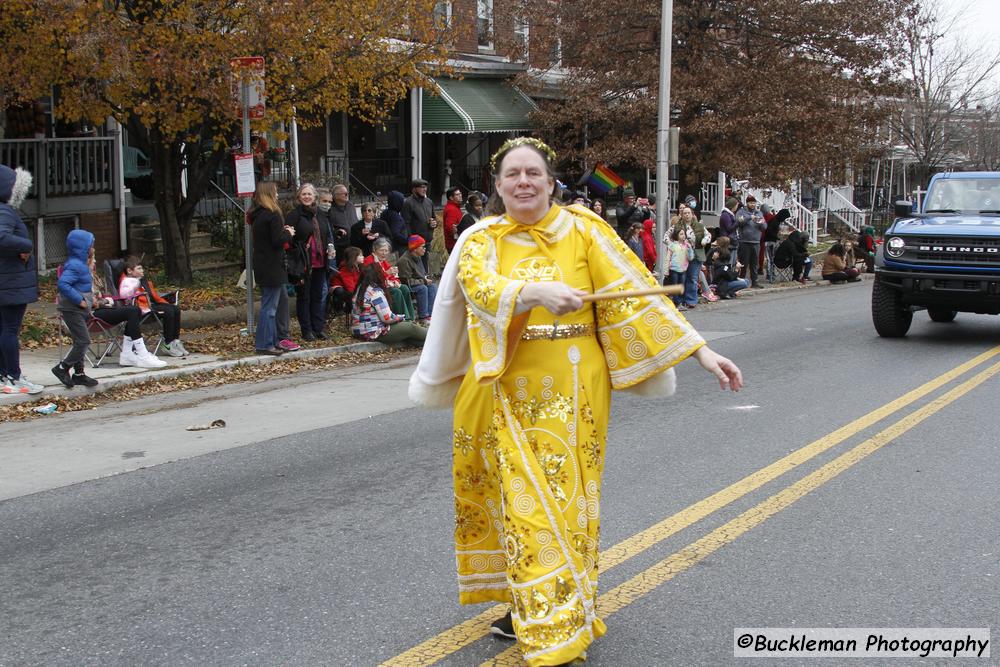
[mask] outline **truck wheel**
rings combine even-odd
[[[951,322],[957,317],[957,311],[938,308],[928,308],[928,313],[931,320],[935,322],[946,323]]]
[[[912,321],[912,311],[902,305],[902,301],[899,292],[884,285],[877,277],[873,285],[872,300],[872,316],[874,325],[878,334],[883,337],[903,337],[907,333]]]

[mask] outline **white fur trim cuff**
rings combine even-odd
[[[649,398],[660,398],[672,396],[676,390],[676,374],[672,367],[658,373],[639,383],[625,389],[623,391]]]
[[[13,209],[19,209],[27,197],[33,182],[33,178],[31,173],[19,167],[15,169],[15,182],[13,187],[11,196],[8,203]]]
[[[419,405],[431,408],[445,409],[453,407],[454,402],[464,377],[455,378],[442,384],[427,384],[418,378],[416,371],[410,378],[408,393],[409,399]]]

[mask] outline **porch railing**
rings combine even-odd
[[[814,244],[818,242],[818,214],[809,209],[796,200],[788,198],[785,202],[785,208],[789,208],[790,216],[788,221],[795,229],[808,235],[810,242]]]
[[[679,183],[675,180],[667,180],[667,187],[668,193],[667,200],[668,210],[672,212],[676,209],[677,201],[679,190]],[[652,196],[657,196],[657,204],[659,207],[659,198],[656,191],[656,181],[655,174],[648,179],[647,186],[647,192]]]
[[[411,180],[411,158],[350,158],[347,164],[352,183],[365,185],[365,189],[383,197],[391,190],[396,190],[408,194],[410,190],[408,186]]]
[[[854,232],[859,232],[866,224],[866,214],[853,203],[848,197],[841,193],[840,189],[828,185],[825,189],[825,196],[824,207],[828,213],[850,228]]]
[[[115,164],[115,139],[110,137],[76,138],[6,139],[0,141],[0,163],[13,167],[21,167],[33,173],[34,182],[29,195],[43,201],[49,197],[101,194],[113,194],[116,181]]]

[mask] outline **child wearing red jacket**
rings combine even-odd
[[[642,242],[643,256],[643,260],[646,266],[651,272],[655,271],[655,267],[657,258],[657,250],[654,238],[654,228],[655,220],[652,218],[647,218],[643,223],[643,230],[640,236]]]
[[[329,283],[330,290],[327,305],[328,312],[337,312],[350,313],[352,308],[353,296],[361,276],[361,268],[363,257],[362,249],[354,246],[348,246],[344,252],[345,256],[338,270],[332,271]]]

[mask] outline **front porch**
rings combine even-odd
[[[82,228],[95,233],[98,252],[102,257],[117,256],[124,247],[123,186],[120,142],[118,136],[96,137],[10,139],[0,140],[0,162],[13,168],[20,167],[32,173],[33,185],[21,210],[34,237],[39,272],[43,273],[53,269],[66,258],[65,237],[73,228]]]

